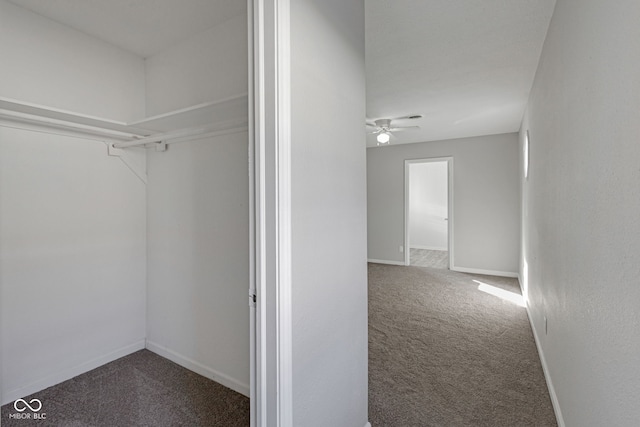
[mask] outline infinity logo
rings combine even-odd
[[[42,408],[42,404],[40,400],[38,399],[31,399],[29,403],[28,403],[23,399],[17,399],[14,403],[14,409],[19,412],[23,412],[28,408],[33,412],[37,412],[41,410]],[[18,404],[21,403],[25,405],[20,408],[19,408]],[[30,405],[35,403],[34,402],[38,405],[36,407]]]

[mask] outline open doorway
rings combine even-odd
[[[446,269],[451,267],[452,261],[452,167],[452,157],[410,160],[405,160],[405,265]]]

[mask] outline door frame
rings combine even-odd
[[[248,75],[248,163],[249,191],[249,293],[250,357],[249,369],[250,373],[250,427],[257,427],[258,408],[259,404],[258,388],[257,339],[257,328],[258,324],[256,303],[253,298],[257,294],[256,287],[256,196],[255,186],[256,182],[255,165],[255,147],[254,88],[254,21],[253,0],[247,0],[247,31],[248,41],[247,45]]]
[[[454,180],[454,160],[453,156],[448,156],[444,157],[440,157],[413,159],[404,160],[404,187],[405,191],[404,196],[404,263],[406,267],[410,265],[409,229],[410,219],[410,165],[415,164],[442,162],[446,162],[448,172],[447,176],[448,196],[448,254],[449,258],[448,267],[452,271],[454,264],[454,188],[453,182]]]
[[[247,0],[249,20],[249,92],[250,152],[249,165],[252,184],[250,191],[252,210],[250,237],[252,248],[250,297],[256,296],[255,305],[250,311],[252,353],[250,373],[251,379],[251,427],[272,426],[291,427],[293,422],[292,310],[291,209],[291,149],[290,0]]]

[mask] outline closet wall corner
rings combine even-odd
[[[249,285],[249,222],[247,64],[246,2],[164,0],[154,14],[133,8],[128,19],[138,19],[140,26],[131,31],[129,22],[118,22],[117,5],[106,2],[81,3],[71,14],[65,1],[0,0],[0,146],[0,288],[2,384],[2,404],[41,390],[144,347],[248,396],[249,392],[249,314],[246,296]],[[172,10],[173,27],[167,30],[163,14]]]

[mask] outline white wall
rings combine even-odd
[[[150,152],[148,158],[148,316],[148,343],[150,349],[244,394],[249,395],[249,226],[248,133],[242,133],[170,145],[166,152]],[[247,92],[247,19],[245,13],[145,59],[147,115],[153,115]]]
[[[14,399],[76,375],[143,346],[146,332],[150,349],[248,395],[249,373],[248,249],[248,209],[247,132],[170,146],[168,152],[151,154],[147,189],[119,159],[108,156],[104,143],[1,127],[0,202],[2,323],[3,399]],[[0,0],[0,50],[3,60],[0,69],[0,96],[126,121],[141,118],[145,112],[145,60]],[[240,16],[150,58],[146,63],[148,110],[153,114],[247,91],[246,16]]]
[[[144,117],[144,60],[133,54],[9,3],[4,0],[0,0],[0,49],[2,60],[0,68],[0,96],[120,121],[129,121]]]
[[[249,391],[249,318],[248,296],[249,280],[249,196],[247,160],[248,136],[246,132],[170,145],[166,152],[150,152],[148,156],[148,270],[147,339],[151,349],[179,363],[247,395]]]
[[[44,131],[25,130],[23,126],[4,122],[0,128],[0,266],[2,374],[2,403],[58,383],[144,346],[145,328],[146,247],[145,186],[120,159],[108,156],[104,142]],[[3,57],[0,72],[0,96],[118,120],[131,120],[144,115],[144,63],[141,58],[4,1],[0,0],[0,51]]]
[[[2,404],[65,380],[144,346],[145,328],[145,185],[117,158],[108,156],[106,146],[100,142],[0,126],[0,284],[1,300]]]
[[[367,316],[365,135],[363,129],[365,118],[364,33],[364,1],[304,0],[291,3],[291,38],[292,162],[291,179],[293,318],[293,426],[362,427],[367,421]],[[321,123],[330,123],[332,130],[329,137],[322,130]]]
[[[443,162],[434,162],[410,164],[409,169],[409,248],[417,248],[448,251],[448,192],[448,172],[447,161]]]
[[[398,248],[404,244],[404,160],[453,156],[454,186],[453,212],[448,214],[454,219],[453,245],[454,267],[508,273],[516,273],[518,268],[519,231],[518,145],[517,134],[504,134],[452,140],[400,145],[367,149],[368,255],[369,259],[397,262],[404,262],[404,257]]]
[[[530,313],[565,426],[636,425],[640,424],[640,333],[640,224],[638,220],[640,209],[640,142],[640,87],[637,83],[640,70],[640,2],[633,0],[606,2],[594,0],[558,0],[545,43],[522,129],[530,133],[530,160],[529,179],[523,182],[522,282],[528,294]],[[548,319],[548,334],[544,332],[544,316]]]
[[[193,37],[175,46],[171,46],[145,60],[147,115],[150,116],[198,104],[241,94],[247,92],[247,19],[244,13]]]

